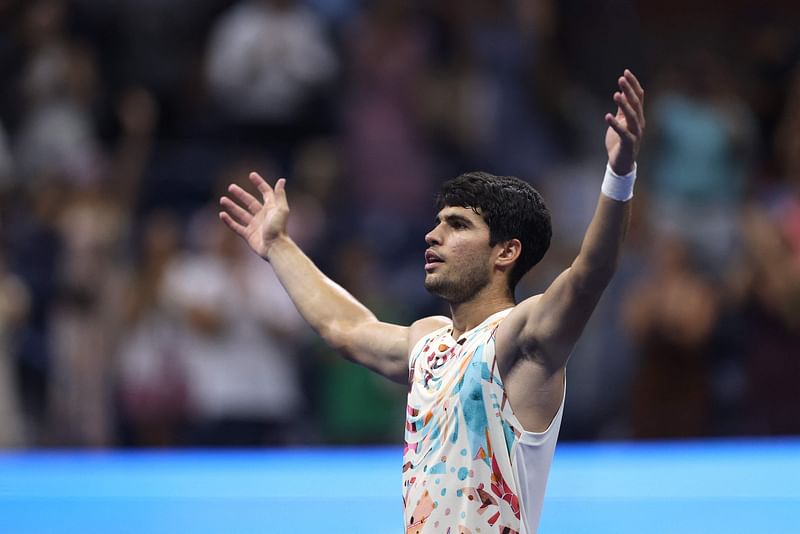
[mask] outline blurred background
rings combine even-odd
[[[543,262],[520,283],[518,299],[541,291],[575,256],[597,199],[605,164],[604,121],[621,70],[631,68],[645,85],[648,132],[640,159],[634,219],[618,273],[572,356],[562,441],[800,435],[800,67],[800,5],[789,0],[730,0],[720,7],[686,0],[660,1],[520,0],[0,0],[0,413],[0,447],[16,449],[400,444],[406,390],[339,359],[300,320],[267,264],[248,251],[217,219],[217,199],[229,181],[245,184],[248,171],[289,178],[290,233],[321,268],[385,320],[406,325],[422,315],[448,311],[422,288],[424,237],[435,216],[433,197],[440,183],[470,169],[517,175],[541,190],[554,215],[554,244]]]

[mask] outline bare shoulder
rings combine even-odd
[[[409,326],[407,352],[410,352],[423,336],[443,327],[453,324],[450,318],[443,316],[429,316],[416,321]]]
[[[516,337],[524,326],[531,313],[539,307],[542,295],[538,294],[525,299],[514,307],[500,324],[497,331],[498,335]]]

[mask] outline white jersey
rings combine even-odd
[[[495,330],[511,309],[496,313],[456,340],[451,336],[452,327],[444,327],[423,337],[411,352],[403,470],[403,495],[406,533],[474,534],[479,533],[534,533],[538,527],[545,489],[563,412],[563,401],[549,428],[543,433],[525,432],[512,411],[495,360]]]

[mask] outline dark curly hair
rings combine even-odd
[[[542,259],[549,247],[552,234],[550,213],[541,196],[529,183],[512,176],[498,176],[485,172],[468,172],[446,182],[435,199],[438,211],[446,206],[470,208],[482,217],[490,229],[490,246],[515,238],[520,240],[522,245],[520,256],[509,274],[508,280],[509,288],[513,291],[520,279],[535,265]]]

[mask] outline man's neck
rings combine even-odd
[[[453,325],[452,337],[458,339],[463,333],[476,327],[488,317],[500,311],[515,306],[514,297],[507,292],[482,292],[469,300],[461,303],[450,303],[452,321]]]

